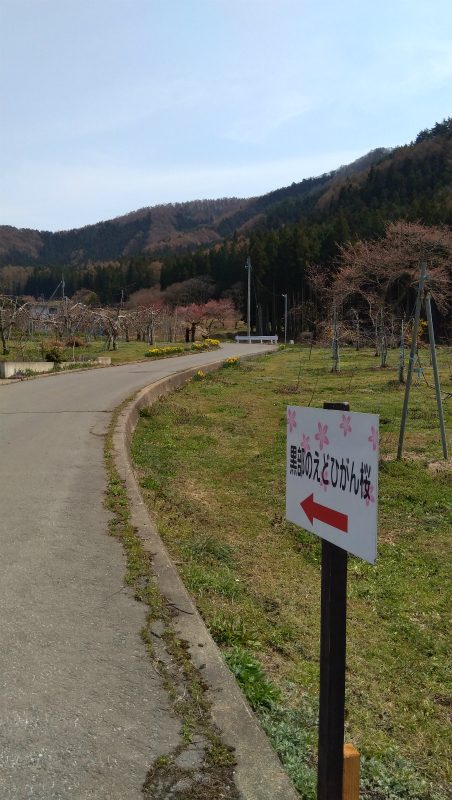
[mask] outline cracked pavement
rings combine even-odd
[[[106,478],[103,456],[103,437],[110,420],[111,410],[135,391],[173,373],[233,355],[262,352],[261,347],[230,344],[218,352],[55,376],[0,387],[0,475],[1,509],[0,536],[0,613],[2,646],[0,650],[0,797],[4,800],[67,798],[113,800],[139,800],[147,771],[156,757],[170,753],[180,742],[180,723],[174,718],[160,677],[154,670],[140,637],[146,609],[124,588],[125,561],[121,545],[107,533],[109,513],[103,506]]]

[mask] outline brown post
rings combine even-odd
[[[359,800],[360,768],[360,755],[356,749],[350,744],[344,744],[343,779],[343,787],[342,800]]]
[[[319,716],[318,767],[317,800],[343,800],[343,763],[346,650],[347,565],[347,551],[322,538],[321,597],[320,671]],[[324,404],[323,408],[344,411],[350,411],[349,403],[337,402]]]

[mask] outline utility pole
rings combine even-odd
[[[62,279],[61,283],[62,289],[62,294],[63,306],[66,318],[66,331],[68,338],[70,333],[69,328],[68,303],[68,299],[65,295],[65,286],[64,273],[62,273]]]
[[[251,278],[251,262],[248,256],[246,267],[245,267],[248,271],[248,286],[247,309],[247,334],[249,338],[251,336],[250,315],[250,300]]]
[[[286,294],[282,294],[285,300],[285,309],[284,322],[285,346],[287,343],[287,304],[288,300],[287,299],[288,297],[287,292]]]

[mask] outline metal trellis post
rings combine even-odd
[[[247,334],[249,338],[251,334],[250,319],[250,300],[251,296],[250,292],[251,286],[251,262],[249,256],[247,259],[246,269],[248,270],[248,286],[247,309]]]
[[[400,356],[399,365],[398,377],[399,383],[404,383],[404,369],[405,365],[404,344],[404,321],[402,318],[401,335],[401,352]]]
[[[410,353],[407,374],[406,386],[399,439],[397,455],[397,459],[400,459],[402,455],[404,434],[405,430],[412,376],[416,351],[418,330],[419,322],[426,271],[426,264],[424,261],[421,266],[421,272],[417,298],[415,312]]]
[[[448,461],[448,451],[445,427],[444,420],[438,368],[436,354],[436,350],[431,309],[431,296],[428,292],[425,301],[429,335],[431,358],[434,376],[436,396],[441,434],[444,459]]]

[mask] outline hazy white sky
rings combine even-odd
[[[391,146],[411,141],[419,131],[452,114],[452,0],[1,0],[0,224],[59,231],[95,222],[158,203],[227,196],[249,197],[331,170],[378,146]]]

